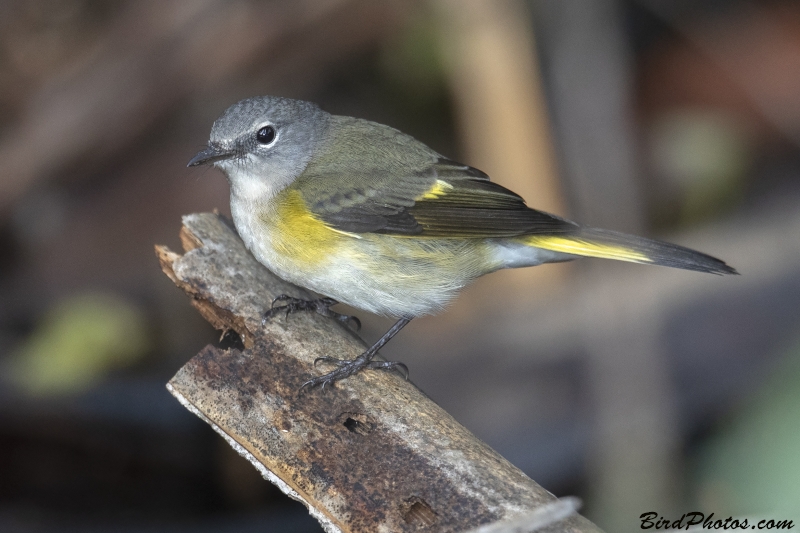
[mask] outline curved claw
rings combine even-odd
[[[360,331],[362,325],[360,320],[358,317],[351,315],[339,315],[335,318],[342,323],[347,327],[350,327],[350,324],[352,321],[355,331]]]
[[[366,367],[372,369],[389,370],[396,369],[400,370],[405,380],[408,380],[409,374],[409,370],[406,364],[401,362],[389,361],[371,361]]]
[[[266,324],[267,320],[282,310],[286,309],[287,317],[291,309],[291,305],[279,306],[276,309],[276,303],[282,301],[290,301],[293,299],[290,295],[282,294],[272,300],[270,307],[270,309],[265,312],[262,317],[262,325]]]
[[[320,362],[324,362],[337,364],[337,366],[342,366],[350,361],[345,361],[328,356],[322,356],[315,359],[312,366],[316,367]]]
[[[398,362],[395,366],[395,368],[401,369],[403,374],[404,380],[408,381],[410,373],[408,367],[404,363]]]
[[[293,298],[292,297],[286,294],[280,294],[272,300],[270,310],[271,308],[271,310],[275,308],[275,304],[280,301],[285,301],[290,300]]]
[[[336,381],[335,377],[334,379],[329,378],[329,374],[315,378],[311,379],[303,383],[300,388],[300,392],[306,389],[311,389],[319,385],[321,390],[324,390],[326,385],[334,383]]]
[[[305,390],[306,389],[310,389],[317,385],[316,384],[315,379],[312,379],[307,381],[302,384],[299,390],[301,392]]]

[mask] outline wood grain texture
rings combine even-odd
[[[313,368],[313,359],[326,355],[353,359],[366,348],[362,340],[334,320],[311,313],[299,313],[262,323],[262,315],[277,294],[306,296],[303,291],[277,278],[251,256],[228,222],[213,213],[184,216],[181,240],[187,250],[183,256],[157,245],[156,250],[164,272],[190,296],[192,304],[218,329],[236,331],[242,339],[244,350],[207,347],[178,371],[167,387],[184,405],[207,422],[284,492],[306,504],[325,530],[349,532],[462,531],[524,515],[557,501],[552,495],[470,433],[408,381],[395,373],[365,371],[328,388],[300,391],[300,384],[323,370]],[[577,514],[543,527],[513,530],[517,531],[599,532],[599,528]]]

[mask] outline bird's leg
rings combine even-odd
[[[357,317],[338,313],[329,308],[339,303],[332,298],[327,297],[309,300],[292,297],[285,294],[281,294],[272,301],[270,309],[262,316],[262,324],[272,317],[280,313],[284,312],[288,318],[289,313],[300,311],[312,310],[323,316],[330,317],[348,326],[352,323],[357,331],[362,327],[360,321]],[[275,305],[279,302],[283,302],[283,305]]]
[[[366,368],[387,370],[397,368],[402,369],[407,380],[408,374],[408,368],[402,362],[378,361],[372,360],[379,350],[404,327],[410,322],[411,318],[405,317],[400,319],[372,346],[354,360],[342,360],[330,357],[320,357],[315,360],[315,365],[319,362],[334,363],[338,368],[330,373],[312,379],[302,384],[301,389],[308,387],[312,388],[319,385],[324,386],[352,375]]]

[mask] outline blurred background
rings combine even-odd
[[[181,214],[217,209],[229,214],[227,183],[217,171],[184,167],[206,141],[214,118],[238,99],[266,93],[315,101],[329,112],[366,118],[398,127],[451,158],[476,166],[525,197],[530,205],[589,224],[678,242],[724,259],[743,275],[726,277],[590,260],[494,274],[478,281],[444,315],[415,321],[382,352],[409,365],[412,380],[463,424],[555,495],[579,495],[586,515],[608,531],[639,531],[639,514],[654,511],[671,519],[690,512],[800,520],[800,166],[800,3],[794,1],[678,0],[343,0],[257,1],[5,0],[0,7],[0,530],[12,532],[321,531],[302,506],[285,497],[166,392],[165,382],[206,344],[220,341],[159,268],[152,245],[167,244],[178,251]],[[360,313],[367,341],[375,340],[391,322]]]

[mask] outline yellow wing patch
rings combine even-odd
[[[525,244],[548,250],[582,256],[612,259],[634,262],[651,263],[654,262],[643,253],[620,246],[589,242],[581,239],[561,236],[549,236],[533,235],[522,238]]]
[[[426,200],[431,200],[436,199],[446,194],[449,190],[454,189],[452,185],[442,180],[437,180],[433,187],[421,195],[415,198],[415,201]]]

